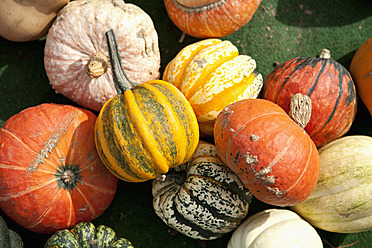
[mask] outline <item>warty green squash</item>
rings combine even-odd
[[[153,199],[153,206],[156,214],[169,226],[181,233],[192,238],[202,240],[212,240],[220,237],[229,232],[233,231],[247,215],[252,198],[252,194],[243,184],[240,180],[220,159],[213,144],[202,141],[200,141],[195,154],[190,161],[172,170],[168,173],[154,180],[152,189]]]
[[[116,232],[111,228],[104,225],[100,225],[96,228],[94,224],[90,222],[81,222],[74,227],[70,230],[66,229],[60,230],[53,234],[47,241],[44,248],[96,248],[132,248],[134,247],[130,241],[124,238],[117,238]]]
[[[140,182],[155,178],[173,168],[188,161],[193,155],[199,142],[199,129],[196,117],[190,104],[181,92],[174,86],[166,81],[154,80],[134,86],[130,84],[121,65],[117,50],[117,45],[113,31],[106,32],[110,55],[110,59],[114,75],[114,81],[118,91],[118,95],[108,100],[102,108],[96,121],[95,136],[97,150],[103,162],[114,175],[123,180],[131,182]]]

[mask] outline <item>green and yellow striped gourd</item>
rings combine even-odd
[[[217,155],[217,151],[214,145],[206,142],[200,141],[195,154],[189,162],[178,167],[163,175],[157,179],[153,180],[152,195],[153,193],[153,207],[157,215],[169,226],[181,233],[192,238],[202,240],[210,240],[218,238],[229,232],[233,231],[247,215],[249,206],[252,199],[252,194],[243,184],[237,176],[227,167],[223,163]]]
[[[191,159],[197,147],[199,139],[199,128],[195,114],[191,106],[185,97],[176,87],[169,83],[161,80],[155,80],[132,86],[124,73],[117,50],[117,44],[113,32],[108,31],[107,38],[110,54],[111,65],[113,69],[115,85],[119,94],[106,102],[102,108],[97,119],[95,130],[96,147],[102,160],[109,170],[120,179],[131,182],[140,182],[155,178],[173,168]]]

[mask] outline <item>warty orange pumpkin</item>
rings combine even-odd
[[[215,124],[214,133],[215,144],[221,160],[233,171],[237,174],[240,179],[256,198],[268,204],[280,206],[289,206],[297,204],[305,200],[315,188],[319,172],[319,155],[314,143],[306,132],[295,122],[289,117],[283,109],[273,102],[263,99],[246,99],[231,104],[224,109],[218,116]]]

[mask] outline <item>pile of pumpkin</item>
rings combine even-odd
[[[45,247],[93,247],[134,247],[125,238],[117,239],[115,232],[107,226],[96,227],[90,222],[102,214],[109,206],[116,192],[118,179],[130,182],[141,182],[152,180],[153,206],[155,212],[168,226],[189,237],[202,240],[212,240],[233,231],[228,247],[288,247],[296,242],[299,247],[322,247],[322,242],[314,227],[332,232],[351,233],[372,229],[371,202],[372,138],[367,136],[344,136],[353,123],[357,107],[356,89],[372,115],[372,83],[371,78],[372,38],[362,45],[355,55],[349,71],[331,57],[329,50],[323,50],[319,57],[297,57],[278,65],[265,80],[256,70],[256,61],[248,55],[240,55],[237,48],[229,41],[218,39],[235,31],[249,21],[261,2],[249,0],[247,6],[237,7],[247,13],[239,26],[226,25],[230,30],[205,30],[202,25],[183,25],[185,16],[196,23],[209,11],[216,11],[226,0],[200,7],[203,11],[189,12],[187,8],[194,10],[199,6],[189,6],[181,1],[164,1],[169,16],[184,33],[203,39],[183,48],[167,66],[160,81],[160,58],[156,31],[149,16],[137,6],[120,1],[100,0],[78,0],[60,3],[53,25],[49,28],[45,48],[45,68],[51,87],[82,107],[47,103],[26,109],[8,119],[0,130],[0,208],[15,222],[32,231],[52,234]],[[248,209],[253,197],[274,207],[248,217]],[[9,244],[14,236],[3,223],[0,232],[4,242]],[[45,28],[23,39],[36,39],[45,34]],[[211,18],[210,28],[217,21]]]

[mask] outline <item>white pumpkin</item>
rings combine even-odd
[[[329,143],[319,149],[320,163],[320,172],[318,182],[313,192],[306,200],[291,208],[314,226],[321,229],[332,232],[347,233],[355,233],[372,229],[372,137],[360,135],[345,136]]]
[[[56,19],[48,32],[44,53],[44,63],[47,76],[53,89],[81,106],[92,110],[99,111],[105,102],[117,94],[113,81],[106,38],[105,33],[111,29],[114,30],[123,67],[128,77],[134,85],[156,79],[160,77],[160,56],[157,32],[150,16],[139,7],[133,4],[126,3],[121,0],[76,0],[70,2],[59,11]]]
[[[234,231],[232,236],[226,248],[279,248],[277,247],[286,248],[322,248],[323,246],[320,236],[312,226],[293,211],[284,209],[268,209],[250,216]]]

